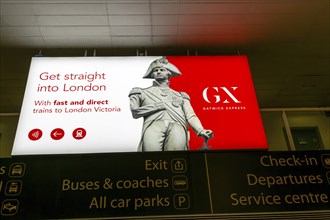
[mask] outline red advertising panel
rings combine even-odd
[[[119,152],[190,150],[204,148],[216,150],[257,149],[267,149],[267,144],[246,56],[200,56],[162,57],[77,57],[73,58],[35,57],[32,61],[12,153],[14,155]]]
[[[184,91],[188,93],[191,98],[191,102],[194,109],[201,121],[204,127],[212,130],[215,137],[209,140],[209,145],[214,149],[267,149],[268,147],[261,118],[252,80],[247,57],[243,56],[193,56],[191,57],[167,57],[169,61],[175,65],[182,72],[182,76],[171,79],[171,87],[179,91]],[[190,148],[195,149],[202,146],[203,141],[195,135],[191,135]]]

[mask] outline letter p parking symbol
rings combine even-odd
[[[177,209],[189,209],[190,207],[190,199],[188,194],[184,193],[185,194],[175,194],[174,197],[174,208]]]

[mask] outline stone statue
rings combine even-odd
[[[181,75],[180,71],[164,57],[152,62],[143,78],[154,78],[153,86],[146,88],[134,88],[129,92],[130,104],[130,108],[134,119],[142,117],[144,118],[141,140],[139,146],[138,151],[164,151],[185,150],[189,149],[188,144],[189,138],[188,125],[195,131],[197,135],[204,138],[207,143],[208,139],[213,137],[213,134],[211,130],[205,130],[195,113],[190,103],[190,97],[185,92],[177,92],[169,87],[169,78]]]

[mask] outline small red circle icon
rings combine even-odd
[[[28,134],[28,138],[33,141],[39,140],[42,136],[42,134],[43,134],[41,130],[36,128],[37,129],[32,129]]]
[[[78,139],[76,140],[80,140],[83,139],[86,135],[86,130],[83,128],[76,128],[72,133],[73,138]]]
[[[65,133],[63,129],[59,128],[57,128],[53,130],[50,135],[52,139],[57,140],[59,140],[63,138]]]

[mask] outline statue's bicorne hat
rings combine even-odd
[[[154,68],[159,67],[157,68],[161,67],[166,68],[170,73],[169,78],[172,77],[180,75],[182,75],[178,68],[173,65],[174,64],[169,63],[166,57],[162,57],[162,58],[154,60],[149,66],[149,67],[146,73],[143,77],[144,78],[153,78],[152,73]]]

